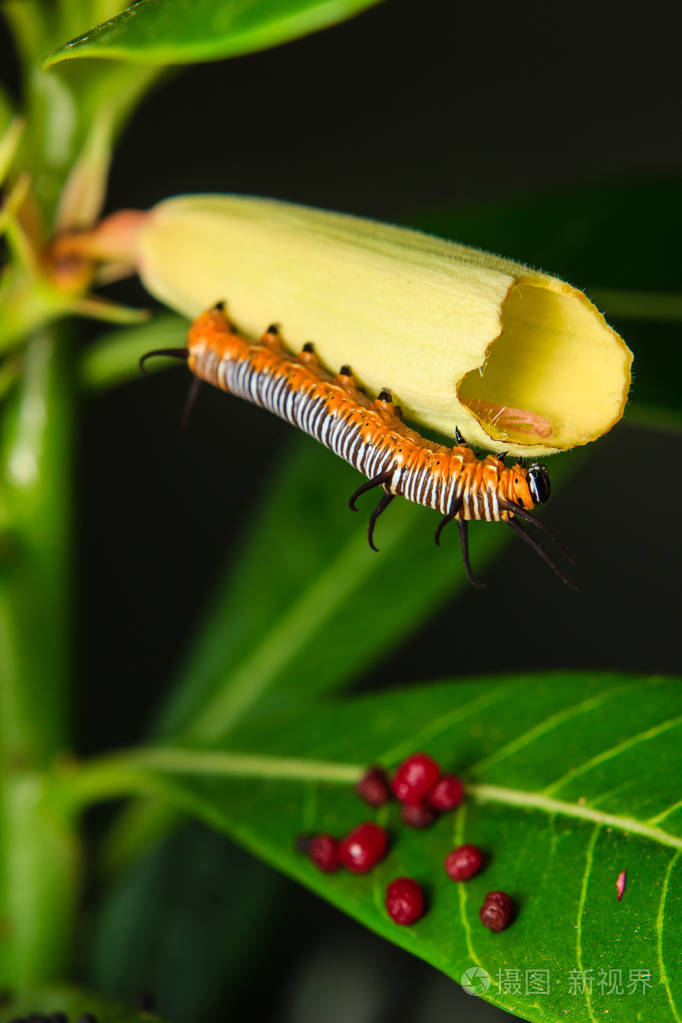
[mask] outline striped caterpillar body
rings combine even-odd
[[[187,349],[171,349],[151,351],[141,359],[163,354],[184,358],[195,377],[262,407],[309,434],[368,477],[349,499],[352,510],[359,495],[377,486],[384,492],[369,521],[368,540],[374,551],[374,529],[377,518],[397,495],[439,511],[443,516],[434,537],[439,544],[442,528],[453,519],[458,523],[465,571],[474,586],[481,586],[472,573],[468,555],[467,522],[473,519],[505,522],[538,552],[568,586],[573,586],[544,550],[516,521],[516,517],[532,522],[558,543],[553,534],[529,512],[538,504],[547,500],[550,490],[549,476],[543,464],[505,466],[504,455],[479,458],[458,433],[456,445],[451,448],[429,440],[404,425],[389,391],[383,390],[373,401],[356,385],[350,367],[344,366],[335,377],[323,370],[310,343],[296,356],[284,348],[277,327],[270,327],[257,343],[235,333],[220,303],[197,318],[189,330]]]

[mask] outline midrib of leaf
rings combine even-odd
[[[156,791],[156,774],[185,774],[210,778],[226,777],[351,784],[359,779],[365,769],[364,765],[226,752],[206,752],[161,747],[154,749],[143,749],[94,760],[75,771],[71,769],[61,778],[65,785],[65,797],[75,803],[84,803],[96,798],[134,791]],[[480,783],[467,784],[467,794],[480,803],[496,803],[582,820],[638,836],[682,851],[682,838],[634,818],[606,813],[590,806],[561,801],[540,792]]]
[[[482,784],[472,784],[467,786],[467,791],[482,802],[494,802],[518,806],[525,809],[533,809],[581,819],[649,839],[658,843],[678,849],[682,849],[682,838],[634,819],[606,813],[585,805],[564,802],[547,796],[541,792],[535,792]]]

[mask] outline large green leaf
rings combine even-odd
[[[148,323],[110,331],[87,348],[82,357],[80,367],[80,379],[85,388],[96,390],[122,383],[132,378],[141,378],[139,358],[154,348],[180,347],[185,346],[188,322],[181,317],[173,314],[160,314]],[[169,360],[154,359],[147,363],[145,369],[147,373],[157,372],[171,365]]]
[[[265,49],[339,22],[373,5],[379,0],[138,0],[119,15],[59,48],[46,61],[47,66],[64,60],[82,57],[98,57],[147,64],[178,64],[228,57]]]
[[[458,981],[467,968],[479,966],[493,978],[485,997],[530,1021],[607,1018],[611,1021],[679,1021],[682,1010],[682,792],[682,692],[679,681],[612,676],[562,675],[423,687],[248,720],[232,736],[229,752],[180,749],[143,751],[86,768],[80,782],[82,795],[150,785],[174,803],[237,838],[256,854],[296,878],[379,933],[425,959]],[[425,833],[400,827],[396,806],[377,812],[393,837],[388,857],[370,876],[321,874],[293,848],[296,833],[325,830],[340,835],[373,813],[355,797],[351,782],[366,763],[379,762],[390,768],[414,750],[425,750],[466,779],[470,796],[462,808]],[[427,887],[429,910],[412,929],[393,925],[382,906],[386,882],[403,875],[414,877]],[[441,862],[454,843],[476,842],[490,857],[486,871],[466,885],[453,884],[444,873]],[[487,932],[477,918],[486,891],[507,890],[519,906],[516,922],[501,935]],[[550,993],[525,994],[526,970],[549,971]],[[600,992],[599,981],[620,970],[624,994]],[[591,970],[593,993],[572,993],[572,979]],[[650,986],[627,993],[637,970],[648,971]],[[513,981],[517,969],[523,990],[498,990],[497,979]],[[625,869],[628,882],[621,902],[616,897],[616,880]]]
[[[192,824],[180,830],[140,860],[129,872],[100,894],[88,922],[84,951],[89,981],[98,991],[123,998],[138,990],[155,992],[158,1011],[183,1023],[198,1023],[219,1017],[262,960],[262,951],[283,911],[290,888],[283,878],[220,835]]]
[[[13,1000],[0,1001],[0,1023],[10,1023],[14,1020],[22,1019],[45,1018],[57,1013],[63,1013],[71,1023],[89,1016],[93,1017],[100,1023],[161,1023],[160,1017],[153,1013],[108,1000],[98,995],[67,986],[52,986],[25,993]]]

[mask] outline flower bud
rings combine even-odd
[[[322,364],[334,375],[344,363],[372,396],[387,387],[409,421],[453,437],[457,426],[469,443],[491,450],[534,456],[559,451],[594,440],[610,429],[622,415],[630,382],[631,352],[584,294],[562,281],[518,263],[408,229],[277,201],[226,195],[179,196],[158,204],[142,222],[136,241],[137,268],[147,289],[163,302],[192,318],[219,300],[226,300],[230,317],[239,330],[257,339],[271,322],[278,322],[284,343],[296,353],[310,340]]]

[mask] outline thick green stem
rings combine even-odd
[[[16,769],[4,772],[0,785],[0,987],[20,992],[42,983],[59,979],[64,973],[70,954],[78,891],[79,847],[70,816],[48,797],[45,775]]]
[[[58,815],[45,804],[40,773],[67,744],[67,707],[70,666],[70,541],[71,455],[73,402],[69,369],[70,350],[65,338],[46,331],[33,338],[26,348],[22,381],[4,413],[0,451],[0,985],[21,986],[56,977],[68,953],[76,879],[76,842],[66,815]]]
[[[39,766],[48,762],[63,745],[66,732],[66,693],[69,674],[70,590],[70,531],[72,398],[67,367],[71,355],[63,339],[45,331],[31,341],[25,352],[23,381],[4,418],[0,454],[0,529],[3,537],[0,588],[0,751],[3,761]]]

